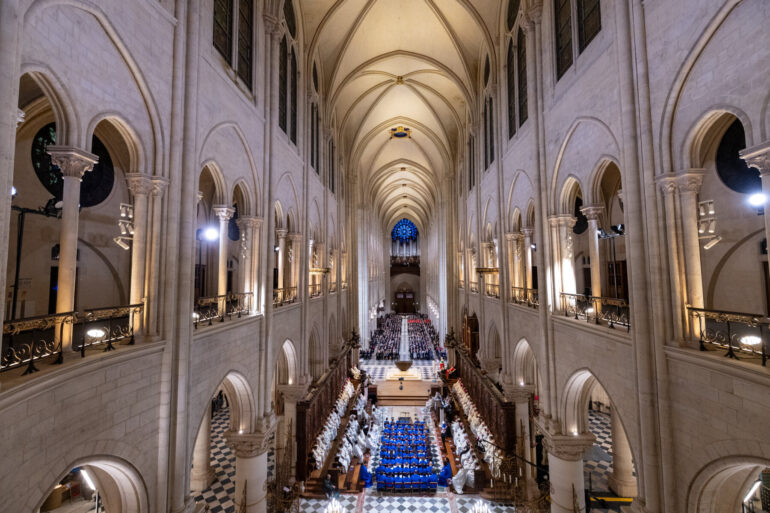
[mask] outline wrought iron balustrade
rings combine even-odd
[[[321,295],[322,293],[322,284],[318,283],[314,284],[310,284],[308,287],[308,292],[310,297],[317,297]]]
[[[516,304],[523,305],[535,308],[539,308],[539,303],[538,290],[524,287],[512,287],[509,302]]]
[[[329,291],[330,293],[334,293],[337,292],[337,283],[335,282],[331,282],[329,286]]]
[[[574,316],[576,320],[584,320],[598,324],[605,324],[610,328],[614,328],[619,325],[630,331],[630,308],[628,302],[623,299],[597,296],[590,296],[579,294],[561,293],[562,311],[566,317]]]
[[[759,314],[697,308],[687,305],[687,310],[690,317],[690,333],[693,338],[698,338],[700,350],[707,351],[709,345],[726,349],[725,357],[737,359],[745,358],[752,359],[759,359],[764,367],[770,355],[770,342],[768,342],[768,330],[770,326],[770,317]]]
[[[485,285],[485,291],[486,295],[490,297],[499,298],[499,284],[487,283]]]
[[[248,315],[251,310],[251,304],[253,297],[253,293],[249,292],[247,293],[231,293],[223,295],[199,298],[195,303],[193,315],[193,322],[195,328],[204,323],[210,326],[216,320],[219,322],[224,322],[225,318],[230,319],[234,316],[240,319],[242,315]]]
[[[297,291],[296,287],[289,287],[291,288],[277,289],[273,289],[273,302],[274,306],[282,306],[288,304],[294,303],[297,298],[296,290]]]
[[[62,363],[64,358],[63,341],[71,342],[72,351],[79,351],[83,358],[86,354],[86,349],[104,344],[104,351],[115,350],[114,344],[127,339],[129,345],[134,343],[134,322],[143,312],[144,304],[138,304],[85,310],[81,312],[71,312],[4,321],[3,328],[2,351],[0,355],[0,372],[26,367],[23,375],[39,371],[35,364],[45,359],[52,359],[51,363]]]
[[[342,282],[342,288],[343,290],[348,288],[348,283],[346,282]]]
[[[471,282],[470,285],[470,291],[473,293],[478,293],[479,291],[479,287],[478,282]]]

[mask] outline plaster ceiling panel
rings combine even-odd
[[[368,74],[359,77],[349,83],[337,93],[334,99],[335,104],[334,106],[339,120],[342,121],[346,116],[350,116],[360,109],[358,116],[359,121],[371,106],[373,101],[382,93],[387,86],[395,83],[385,76],[377,74]]]
[[[430,7],[424,1],[414,0],[390,0],[376,2],[363,18],[351,40],[340,57],[338,69],[334,81],[335,86],[347,75],[361,64],[380,55],[399,50],[421,54],[440,62],[460,75],[466,80],[469,78],[465,72],[465,64],[449,33]]]
[[[405,140],[391,139],[381,146],[377,152],[371,156],[370,164],[367,169],[376,170],[395,161],[404,160],[414,162],[430,170],[433,166],[428,152],[413,140]]]
[[[347,34],[366,5],[368,0],[339,0],[335,2],[328,2],[330,9],[332,5],[338,5],[338,8],[325,14],[325,19],[316,30],[321,30],[315,37],[308,34],[307,38],[316,37],[316,45],[320,57],[326,64],[323,69],[324,75],[323,81],[328,84],[333,68],[333,64],[336,60],[343,47]],[[322,4],[328,3],[324,0],[317,3]],[[316,0],[304,3],[314,4]]]
[[[432,0],[437,9],[441,12],[451,29],[456,35],[462,48],[467,62],[472,63],[477,60],[484,45],[484,37],[481,31],[478,18],[474,17],[467,7],[467,3],[456,0]],[[476,73],[475,66],[471,64],[471,74]],[[483,3],[474,1],[473,6]]]

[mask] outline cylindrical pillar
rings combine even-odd
[[[48,146],[47,151],[51,156],[52,163],[61,169],[63,180],[63,189],[59,252],[59,259],[56,309],[56,313],[72,312],[75,307],[74,303],[76,282],[78,229],[79,220],[80,184],[84,173],[91,170],[98,161],[98,157],[77,148],[61,146]],[[62,349],[65,351],[71,348],[72,323],[66,323],[62,328],[56,330],[57,337],[61,336]]]
[[[613,407],[611,411],[612,456],[613,470],[612,474],[609,476],[608,483],[611,490],[621,497],[636,497],[638,492],[637,487],[637,481],[634,475],[633,460],[631,451],[627,436],[620,420]]]
[[[294,288],[294,298],[299,299],[300,269],[301,253],[301,241],[302,237],[300,233],[291,233],[289,236],[292,251],[291,256],[291,274],[289,287]]]
[[[148,217],[148,196],[153,189],[150,177],[142,173],[127,173],[126,180],[133,197],[133,228],[131,256],[131,271],[129,303],[134,304],[143,303],[145,298],[145,281],[147,265],[146,256]],[[142,312],[133,313],[132,325],[134,334],[144,333],[143,321],[144,317]]]
[[[223,296],[228,293],[227,286],[227,272],[228,234],[228,224],[235,212],[234,208],[225,206],[215,206],[213,210],[219,221],[218,269],[217,296]],[[223,317],[226,312],[227,301],[220,297],[219,304],[219,312]]]
[[[682,223],[685,257],[685,271],[687,290],[687,301],[692,307],[703,308],[704,302],[699,237],[698,214],[698,204],[697,195],[702,183],[702,170],[691,170],[686,173],[677,176],[678,185],[680,193]]]
[[[190,479],[190,489],[194,492],[200,493],[211,485],[215,478],[215,473],[211,463],[210,452],[211,410],[211,405],[209,401],[209,405],[205,412],[196,438],[193,455],[193,462]]]
[[[243,433],[227,432],[225,436],[236,457],[235,494],[233,500],[235,504],[235,511],[247,513],[267,513],[266,489],[267,473],[267,451],[272,431],[253,433]]]
[[[152,196],[150,229],[150,246],[149,250],[150,258],[149,275],[144,315],[146,331],[151,337],[159,335],[160,330],[159,321],[160,248],[161,240],[162,197],[168,185],[168,180],[161,177],[152,177]]]
[[[278,280],[278,289],[285,289],[288,287],[285,281],[285,263],[287,230],[283,229],[277,229],[276,233],[278,237],[278,252],[277,256]],[[285,295],[285,290],[283,292]]]
[[[584,491],[583,456],[584,451],[593,445],[595,437],[589,433],[572,436],[568,435],[546,434],[545,443],[548,453],[549,475],[551,487],[551,513],[573,513],[585,511],[585,495]]]
[[[528,289],[531,289],[533,284],[532,275],[532,245],[534,230],[531,228],[523,228],[522,232],[524,236],[524,275],[525,281],[523,286]]]
[[[601,296],[602,292],[601,285],[602,281],[601,276],[601,263],[599,249],[599,218],[604,210],[604,206],[594,206],[583,207],[581,211],[587,218],[589,227],[588,232],[589,244],[589,252],[591,276],[591,296]],[[601,303],[598,302],[594,305],[598,312],[601,307]]]

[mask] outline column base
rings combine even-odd
[[[195,468],[191,472],[190,483],[190,487],[192,491],[199,493],[206,489],[214,482],[216,477],[214,467],[209,465],[207,469],[197,472]]]
[[[205,510],[205,503],[201,502],[195,502],[192,497],[188,497],[185,502],[185,505],[180,509],[174,510],[174,513],[203,513]]]
[[[636,497],[638,494],[638,488],[636,479],[620,479],[611,474],[608,478],[609,489],[619,496],[624,497]]]

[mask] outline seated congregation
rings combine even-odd
[[[439,479],[433,470],[434,465],[431,454],[431,434],[428,427],[421,421],[412,422],[406,418],[401,418],[394,422],[384,422],[379,453],[381,459],[375,471],[378,491],[411,492],[419,492],[436,491]]]

